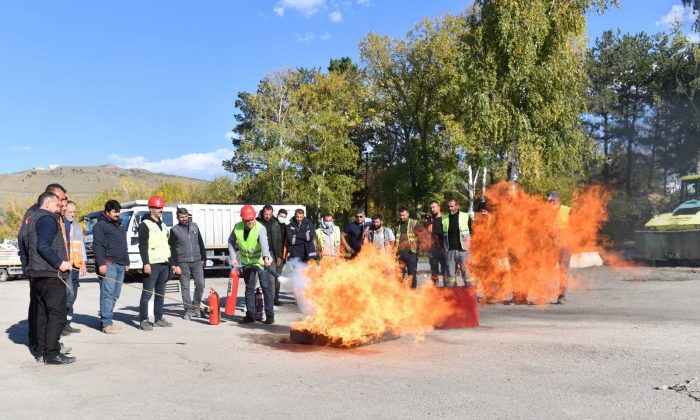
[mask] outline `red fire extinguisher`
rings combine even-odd
[[[262,321],[263,319],[263,311],[264,307],[263,298],[263,294],[262,290],[259,286],[255,291],[255,312],[254,317],[256,321]]]
[[[212,288],[210,290],[210,294],[208,298],[208,304],[210,313],[209,316],[209,321],[210,325],[218,325],[220,322],[220,315],[219,296],[217,292]]]
[[[228,317],[234,315],[235,311],[237,295],[239,283],[239,274],[238,269],[232,268],[229,275],[228,287],[227,291],[225,307],[225,313]]]

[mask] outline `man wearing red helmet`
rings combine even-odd
[[[265,324],[274,324],[274,311],[273,302],[274,288],[268,273],[264,268],[269,266],[271,261],[266,228],[256,220],[256,213],[252,205],[245,205],[241,210],[241,217],[243,221],[236,224],[229,238],[229,247],[230,259],[232,268],[238,266],[242,268],[242,274],[246,287],[245,291],[246,315],[239,323],[254,323],[256,275],[259,277],[264,297],[264,307],[266,315]]]
[[[163,319],[164,296],[166,283],[169,277],[169,262],[171,254],[169,243],[169,230],[163,223],[161,218],[165,204],[164,200],[159,195],[154,195],[149,198],[148,205],[150,214],[143,218],[138,230],[140,255],[143,263],[143,290],[140,301],[140,328],[145,331],[152,331],[154,325],[160,327],[172,327],[171,323]],[[155,288],[155,294],[154,302],[155,323],[149,322],[148,304]]]

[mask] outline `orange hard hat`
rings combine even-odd
[[[250,205],[244,205],[241,210],[241,216],[242,220],[246,221],[250,221],[255,219],[256,217],[256,213],[254,208]]]
[[[165,202],[161,196],[157,195],[153,195],[149,198],[148,203],[148,207],[162,208],[165,207]]]

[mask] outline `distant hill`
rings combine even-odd
[[[14,197],[21,202],[36,198],[48,184],[56,182],[67,188],[69,199],[81,200],[97,193],[114,187],[121,177],[130,177],[149,186],[155,187],[167,181],[184,180],[197,183],[207,184],[207,181],[193,178],[183,177],[151,172],[143,169],[126,169],[117,167],[113,165],[100,165],[98,166],[60,166],[49,169],[33,169],[19,172],[0,175],[0,208],[4,208],[5,204],[10,198]]]

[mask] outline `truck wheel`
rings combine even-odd
[[[8,280],[8,273],[6,269],[2,268],[0,268],[0,282],[4,282]]]

